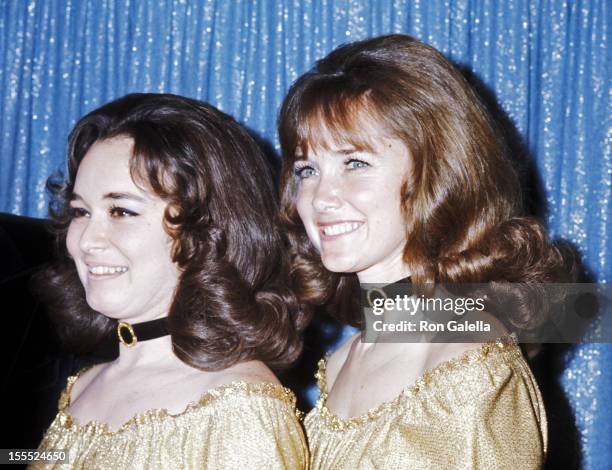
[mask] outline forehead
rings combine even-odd
[[[338,132],[330,129],[321,124],[320,131],[315,134],[316,138],[301,141],[301,145],[296,148],[295,160],[317,159],[327,156],[340,157],[355,154],[369,154],[389,158],[395,157],[409,159],[410,153],[404,142],[386,131],[369,120],[364,122],[357,128],[346,130],[342,129]]]
[[[119,137],[111,139],[97,141],[90,147],[79,165],[77,173],[77,181],[85,179],[89,180],[94,179],[100,184],[106,184],[111,183],[113,178],[117,178],[119,182],[125,180],[126,176],[131,180],[129,173],[130,161],[132,155],[133,143],[132,139],[124,137]]]
[[[310,153],[333,153],[344,154],[357,151],[362,152],[376,153],[380,148],[382,141],[394,139],[392,135],[386,131],[373,114],[362,108],[351,114],[342,113],[342,118],[326,116],[325,110],[313,113],[304,120],[297,133],[297,144],[294,155],[298,159],[306,159]]]
[[[121,136],[95,142],[86,153],[78,168],[74,187],[74,191],[81,195],[95,196],[111,192],[131,192],[149,196],[148,192],[134,182],[131,173],[130,165],[133,154],[133,141],[130,137]]]

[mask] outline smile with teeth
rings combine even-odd
[[[124,266],[88,266],[88,270],[90,274],[99,275],[113,274],[124,273],[129,269]]]
[[[321,229],[324,235],[329,236],[333,236],[340,235],[352,232],[358,229],[363,223],[357,222],[347,222],[345,223],[340,223],[332,225],[325,226]]]

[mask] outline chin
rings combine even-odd
[[[359,271],[355,267],[356,265],[355,260],[349,259],[345,257],[331,256],[323,256],[322,259],[322,263],[324,267],[328,270],[332,272],[339,273],[353,273]]]
[[[97,312],[102,314],[110,318],[118,318],[118,315],[114,314],[114,312],[118,312],[121,306],[121,302],[113,301],[110,299],[103,299],[97,296],[87,296],[86,300],[89,307]]]

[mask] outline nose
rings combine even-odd
[[[106,224],[101,220],[92,217],[86,221],[86,223],[82,230],[79,242],[79,246],[82,251],[86,253],[91,253],[96,251],[100,251],[106,248],[108,243]]]
[[[327,176],[322,176],[319,180],[313,196],[312,204],[315,210],[319,212],[324,212],[336,209],[341,206],[341,188],[337,181],[333,177]]]

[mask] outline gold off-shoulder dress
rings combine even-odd
[[[305,426],[311,454],[311,469],[355,470],[380,469],[519,469],[523,470],[536,469],[542,467],[547,445],[547,423],[540,391],[514,337],[508,337],[467,352],[459,358],[445,362],[426,373],[412,386],[401,393],[395,400],[383,404],[358,417],[345,420],[334,415],[326,406],[327,394],[325,360],[320,361],[317,376],[321,394],[316,406],[306,417]]]
[[[47,431],[38,450],[68,450],[69,465],[58,465],[57,468],[102,469],[229,469],[233,470],[262,469],[305,469],[308,464],[307,449],[295,406],[296,398],[290,390],[272,383],[253,383],[237,382],[210,390],[180,413],[172,414],[162,409],[150,410],[137,415],[113,432],[106,424],[94,422],[79,424],[67,413],[72,387],[78,378],[78,374],[68,379],[68,383],[60,398],[58,414]],[[29,468],[53,468],[40,464]]]

